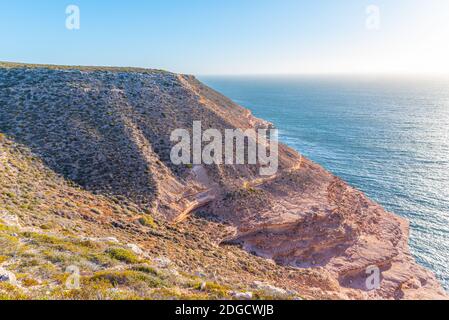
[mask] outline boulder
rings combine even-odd
[[[135,254],[139,255],[143,255],[144,253],[144,252],[139,246],[135,244],[130,243],[126,245],[128,246],[127,247],[131,249]]]
[[[231,296],[238,300],[251,300],[253,297],[253,293],[251,292],[231,292]]]
[[[1,267],[0,268],[0,282],[6,282],[15,285],[17,284],[17,281],[15,275],[11,272]]]

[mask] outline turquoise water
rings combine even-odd
[[[366,78],[334,77],[271,78],[229,77],[199,77],[202,81],[252,111],[256,116],[273,122],[280,129],[280,139],[362,191],[391,211],[409,219],[412,225],[410,244],[412,252],[420,264],[434,271],[445,288],[449,288],[449,79]]]

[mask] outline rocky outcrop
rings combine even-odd
[[[204,128],[227,129],[267,128],[272,124],[256,118],[247,110],[202,84],[193,77],[152,70],[18,66],[3,65],[0,69],[0,131],[13,140],[26,146],[53,171],[84,189],[120,203],[131,203],[142,209],[158,213],[171,223],[182,224],[193,214],[197,213],[209,220],[227,224],[232,232],[216,240],[223,246],[238,245],[253,254],[294,270],[317,270],[326,281],[316,280],[315,287],[334,292],[336,298],[427,299],[446,298],[446,295],[432,273],[417,265],[408,250],[408,223],[403,219],[387,212],[377,204],[319,166],[285,145],[279,146],[279,171],[268,178],[259,175],[260,165],[223,165],[177,166],[170,162],[171,132],[178,128],[192,129],[192,121],[201,121]],[[380,271],[380,287],[372,290],[366,286],[369,269],[374,267]]]

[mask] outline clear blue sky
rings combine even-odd
[[[136,1],[90,0],[57,1],[53,0],[0,0],[0,60],[40,63],[95,65],[134,66],[160,68],[178,72],[196,74],[234,74],[364,72],[449,72],[449,0],[308,0],[158,0]],[[80,30],[67,30],[65,26],[65,9],[70,3],[80,7]],[[380,10],[380,30],[366,29],[367,5],[376,4]]]

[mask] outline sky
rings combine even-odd
[[[0,61],[78,65],[133,66],[164,69],[175,72],[199,75],[268,74],[386,73],[399,74],[436,73],[449,74],[449,0],[306,0],[162,0],[132,1],[98,0],[0,0]],[[67,28],[66,21],[74,17],[71,10],[67,15],[66,10],[70,4],[79,7],[79,29]]]

